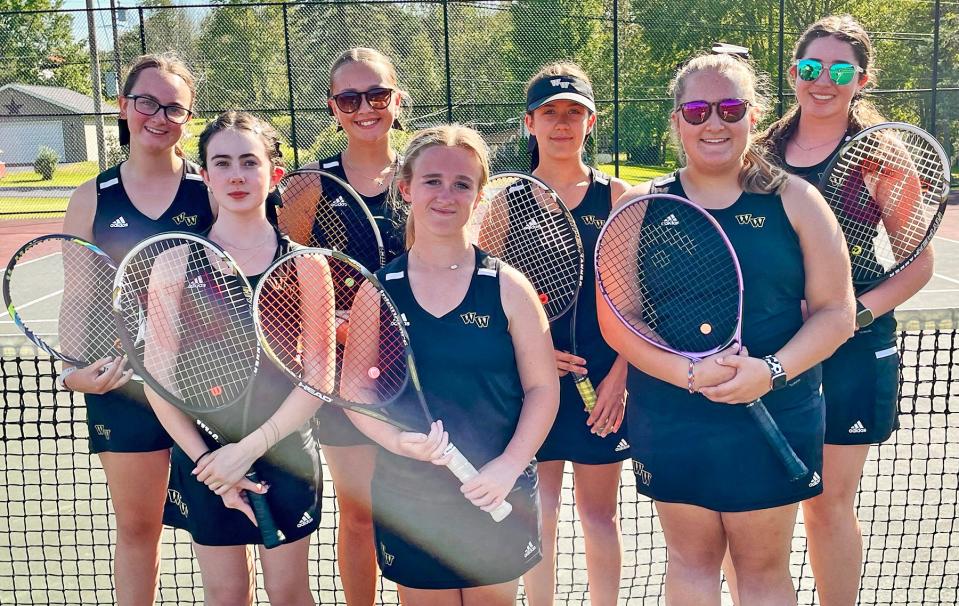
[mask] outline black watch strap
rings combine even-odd
[[[787,380],[786,374],[781,363],[775,355],[766,355],[763,359],[766,363],[770,371],[770,387],[772,391],[775,391],[781,389],[786,386]]]

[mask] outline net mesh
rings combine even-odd
[[[34,604],[86,605],[114,603],[110,565],[115,524],[102,471],[86,449],[87,426],[81,397],[54,389],[55,365],[31,347],[6,346],[2,358],[3,405],[0,446],[0,603],[7,605]],[[857,504],[864,535],[865,563],[859,604],[955,604],[959,596],[959,531],[957,504],[959,489],[959,422],[953,409],[959,398],[959,365],[957,358],[959,310],[939,310],[900,318],[901,379],[900,428],[890,441],[870,451]],[[626,471],[620,493],[624,550],[621,601],[632,603],[656,603],[662,599],[666,556],[663,537],[651,502],[636,493],[633,475]],[[559,526],[557,603],[588,604],[582,531],[576,521],[571,474],[567,471]],[[202,604],[201,582],[186,533],[164,530],[159,601],[162,605]],[[328,483],[323,490],[323,517],[310,551],[311,585],[322,604],[346,604],[335,563],[335,531],[337,516],[333,485]],[[801,604],[815,604],[804,529],[800,518],[793,543],[792,574],[799,588]],[[378,603],[396,604],[398,595],[389,583],[380,583]],[[258,603],[268,603],[259,577]]]

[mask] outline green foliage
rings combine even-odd
[[[105,137],[106,161],[108,166],[115,166],[126,160],[128,157],[128,148],[120,145],[117,137],[112,134],[107,134]]]
[[[54,12],[30,13],[25,11],[55,11],[63,6],[63,0],[0,0],[0,47],[3,57],[3,67],[0,71],[0,86],[12,82],[28,84],[66,87],[87,94],[92,90],[88,62],[84,60],[84,46],[73,38],[71,14]]]
[[[59,162],[59,157],[56,151],[46,146],[41,146],[38,151],[38,154],[34,162],[34,170],[45,180],[51,180]]]

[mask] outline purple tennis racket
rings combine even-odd
[[[688,200],[670,194],[653,194],[632,199],[612,212],[600,234],[595,254],[596,272],[600,291],[620,321],[636,335],[657,347],[696,362],[731,346],[741,346],[743,281],[739,262],[730,242],[718,223],[705,211]],[[761,400],[757,399],[745,406],[788,472],[791,482],[807,476],[808,469],[789,444]]]

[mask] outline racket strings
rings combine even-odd
[[[895,268],[919,247],[932,227],[943,198],[948,189],[947,174],[937,149],[922,137],[910,131],[884,128],[854,141],[841,151],[841,155],[826,182],[823,193],[836,215],[847,241],[851,257],[854,280],[858,282],[874,281]]]
[[[145,371],[167,392],[196,410],[213,410],[229,405],[242,396],[255,375],[258,362],[258,352],[252,318],[249,287],[233,265],[202,245],[189,240],[165,239],[148,246],[126,262],[123,275],[121,301],[125,307],[124,324]]]
[[[544,305],[548,318],[554,319],[562,315],[573,303],[580,287],[583,273],[583,254],[577,231],[571,216],[553,194],[532,182],[520,181],[514,175],[501,179],[493,178],[486,188],[486,198],[478,219],[476,240],[479,246],[518,270],[530,280]]]
[[[378,290],[351,261],[322,252],[304,251],[283,261],[262,278],[257,299],[257,320],[266,351],[292,375],[315,391],[351,404],[372,407],[385,405],[400,395],[408,381],[405,339],[397,327],[400,319]],[[328,355],[336,355],[331,375]],[[316,271],[317,266],[325,267],[323,271]]]
[[[15,265],[9,277],[10,299],[20,322],[38,338],[65,357],[80,362],[91,363],[102,358],[116,356],[121,353],[111,312],[111,295],[115,268],[107,258],[83,244],[72,239],[56,237],[43,239],[28,249]]]
[[[286,176],[278,187],[284,204],[278,211],[279,228],[294,240],[308,246],[328,248],[342,252],[352,257],[373,272],[383,264],[382,250],[377,238],[377,228],[365,211],[365,205],[353,191],[319,172],[295,172]]]
[[[740,298],[739,275],[735,258],[721,234],[701,212],[686,204],[650,198],[631,203],[609,221],[600,241],[597,256],[598,277],[604,294],[623,321],[647,340],[676,351],[693,353],[708,352],[721,348],[733,338],[738,327]]]

